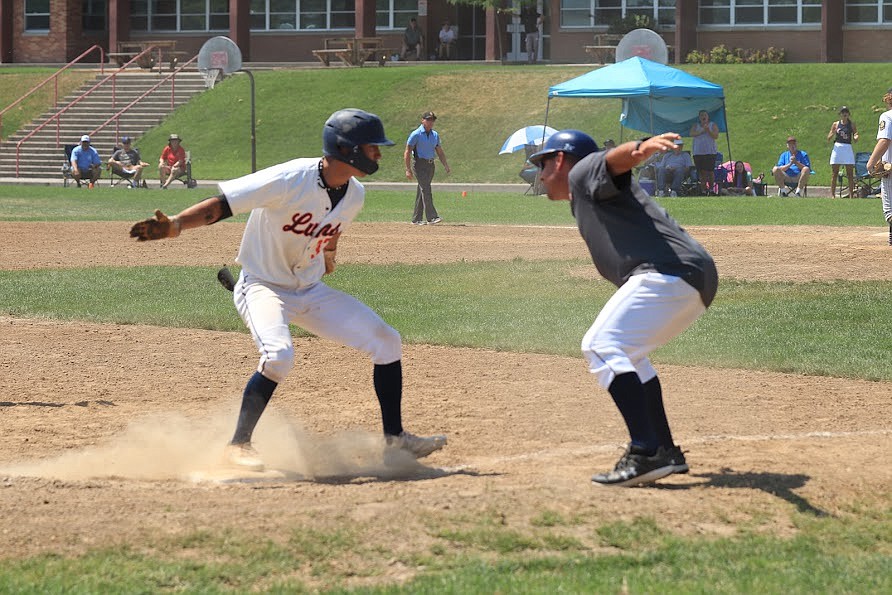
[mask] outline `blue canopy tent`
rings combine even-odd
[[[730,139],[728,135],[723,88],[719,85],[707,81],[675,68],[636,56],[617,63],[600,68],[549,88],[545,119],[546,126],[551,99],[557,97],[580,98],[622,98],[622,113],[620,117],[621,133],[623,127],[646,132],[651,135],[672,131],[688,137],[690,129],[697,122],[699,110],[706,110],[721,132],[725,133],[728,146],[727,159],[731,159]]]

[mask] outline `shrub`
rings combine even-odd
[[[651,16],[640,14],[629,14],[625,17],[620,19],[616,19],[610,22],[607,32],[609,34],[625,34],[636,29],[642,28],[657,31],[657,25]]]
[[[785,49],[770,47],[765,50],[735,48],[730,50],[722,43],[705,53],[698,50],[692,50],[686,57],[685,61],[692,64],[713,63],[717,64],[766,63],[777,64],[785,61]]]

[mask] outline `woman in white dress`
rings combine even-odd
[[[830,163],[832,170],[830,186],[831,197],[836,197],[836,187],[839,174],[840,166],[844,164],[848,183],[848,198],[854,198],[854,174],[855,156],[852,145],[859,137],[855,123],[850,118],[850,112],[846,106],[842,106],[839,111],[840,119],[832,124],[827,137],[828,142],[834,142],[830,158]]]

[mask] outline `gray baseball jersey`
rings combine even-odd
[[[709,307],[717,291],[718,276],[714,261],[707,251],[695,240],[633,180],[630,172],[614,177],[607,171],[606,152],[597,152],[589,155],[574,166],[570,173],[571,207],[581,234],[588,247],[594,263],[601,275],[617,286],[621,286],[633,275],[649,272],[656,272],[681,278],[699,292],[704,305]]]

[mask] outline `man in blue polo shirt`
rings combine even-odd
[[[778,188],[778,196],[789,196],[786,184],[797,184],[793,193],[799,197],[803,196],[807,191],[808,178],[812,172],[809,158],[806,152],[797,149],[797,142],[795,137],[791,136],[787,139],[787,150],[780,155],[776,166],[772,169]]]
[[[91,145],[91,138],[87,135],[83,135],[80,140],[80,144],[72,150],[71,159],[72,176],[79,186],[84,179],[88,182],[89,188],[93,188],[95,183],[99,178],[101,174],[101,160],[98,153]]]
[[[417,179],[417,187],[416,198],[412,221],[414,225],[435,224],[442,222],[433,203],[431,184],[434,176],[435,168],[434,157],[438,156],[448,175],[451,171],[440,142],[438,133],[432,129],[437,117],[433,111],[427,111],[422,116],[421,125],[409,135],[404,156],[407,180],[412,180],[413,176]]]

